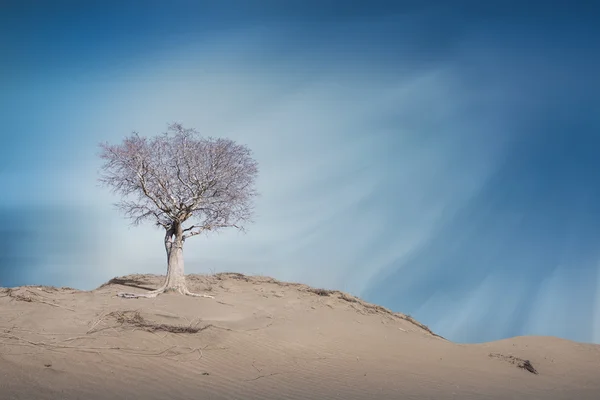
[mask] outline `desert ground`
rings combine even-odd
[[[165,277],[150,275],[132,275],[114,279],[92,291],[38,286],[0,289],[0,399],[409,399],[600,399],[600,346],[573,342],[551,337],[519,337],[483,344],[457,344],[440,337],[412,318],[363,301],[346,293],[316,289],[300,284],[280,282],[270,278],[226,273],[211,275],[187,275],[190,290],[211,294],[215,299],[166,294],[153,298],[126,299],[116,296],[121,291],[142,292],[159,287]]]

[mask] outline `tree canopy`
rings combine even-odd
[[[252,158],[249,148],[224,138],[201,137],[194,129],[187,129],[179,124],[171,124],[164,134],[151,138],[143,137],[136,133],[124,139],[121,144],[113,145],[107,143],[101,144],[101,157],[104,161],[100,180],[123,198],[116,205],[136,224],[149,219],[168,230],[175,224],[180,225],[189,220],[191,224],[183,229],[183,239],[204,232],[226,227],[244,228],[244,224],[250,221],[253,210],[253,197],[257,195],[254,185],[258,170],[257,162]]]

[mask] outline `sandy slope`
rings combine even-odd
[[[237,274],[221,274],[213,276],[188,276],[189,287],[197,292],[208,288],[215,299],[196,298],[167,294],[154,299],[124,299],[114,296],[119,290],[145,291],[112,283],[90,292],[44,287],[27,287],[4,289],[0,292],[0,399],[33,399],[421,399],[600,399],[600,346],[576,343],[549,337],[522,337],[478,345],[458,345],[435,336],[401,314],[395,314],[338,292],[320,293],[306,286],[278,282],[268,278],[247,277]],[[163,277],[145,275],[124,277],[125,284],[156,288]],[[537,375],[519,367],[527,359],[537,371]]]

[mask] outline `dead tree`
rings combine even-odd
[[[120,293],[121,297],[154,297],[163,292],[172,290],[185,295],[211,297],[206,295],[192,293],[187,288],[184,272],[183,245],[187,239],[193,236],[229,227],[244,230],[244,224],[251,222],[254,198],[257,194],[254,186],[258,170],[257,164],[248,148],[229,139],[200,137],[194,129],[187,129],[178,124],[171,124],[164,134],[151,138],[141,137],[135,132],[118,145],[101,144],[101,157],[104,161],[100,181],[122,197],[116,205],[136,225],[149,219],[165,231],[164,241],[167,257],[167,275],[165,283],[158,289],[144,294]]]

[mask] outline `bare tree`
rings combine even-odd
[[[201,138],[194,129],[187,129],[178,124],[171,124],[164,134],[151,138],[141,137],[135,132],[117,145],[101,144],[101,157],[104,161],[100,181],[123,198],[117,205],[136,225],[148,219],[165,230],[164,242],[168,262],[166,282],[158,289],[145,294],[119,293],[123,297],[154,297],[166,291],[173,290],[185,295],[211,297],[207,295],[191,293],[187,287],[184,273],[183,246],[186,239],[201,233],[231,227],[244,231],[244,224],[250,221],[253,209],[253,199],[257,194],[254,185],[259,169],[248,148],[228,139]]]

